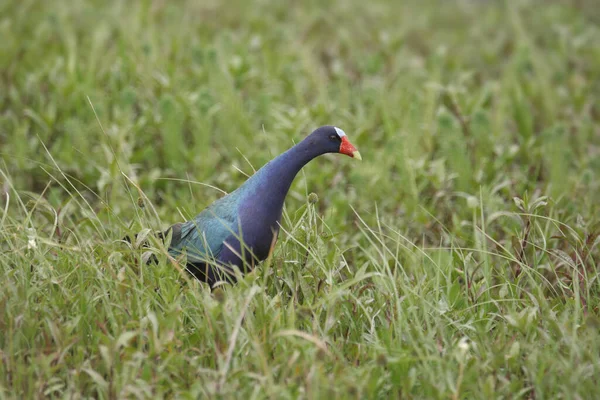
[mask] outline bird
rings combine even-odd
[[[267,258],[274,247],[278,236],[284,201],[294,179],[298,173],[308,162],[321,155],[328,153],[340,153],[361,161],[361,154],[349,140],[345,132],[338,127],[327,125],[316,129],[300,142],[270,161],[252,175],[237,189],[215,201],[191,220],[174,224],[161,234],[161,238],[172,237],[168,246],[168,254],[176,259],[185,255],[186,269],[199,280],[207,283],[212,290],[222,282],[236,283],[236,267],[242,273],[248,273],[259,263]]]

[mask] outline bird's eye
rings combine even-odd
[[[337,135],[332,135],[334,134],[330,135],[329,137],[331,140],[335,140],[339,138],[338,137]]]

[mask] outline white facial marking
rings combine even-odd
[[[342,129],[335,127],[334,128],[336,132],[340,138],[341,140],[341,138],[346,136],[345,132]]]

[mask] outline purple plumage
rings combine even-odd
[[[219,281],[235,282],[234,268],[238,268],[241,272],[246,272],[268,256],[277,238],[284,200],[295,177],[302,167],[317,156],[327,153],[341,153],[361,160],[360,155],[341,129],[331,126],[324,126],[315,130],[301,142],[266,164],[236,190],[213,203],[192,220],[174,225],[170,228],[173,232],[169,252],[172,256],[187,255],[186,267],[192,274],[212,287]]]

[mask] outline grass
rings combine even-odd
[[[600,15],[594,1],[420,1],[366,3],[352,0],[294,2],[138,1],[38,2],[27,0],[0,3],[0,250],[0,398],[62,397],[67,398],[325,398],[594,398],[600,389],[599,205],[600,191]],[[326,156],[310,163],[296,180],[287,199],[282,233],[273,257],[237,285],[213,293],[167,261],[159,244],[154,249],[161,261],[155,266],[143,266],[141,250],[133,250],[118,239],[127,234],[161,228],[194,215],[225,191],[232,191],[254,170],[320,125],[328,123],[342,127],[362,152],[362,164],[340,156]]]

